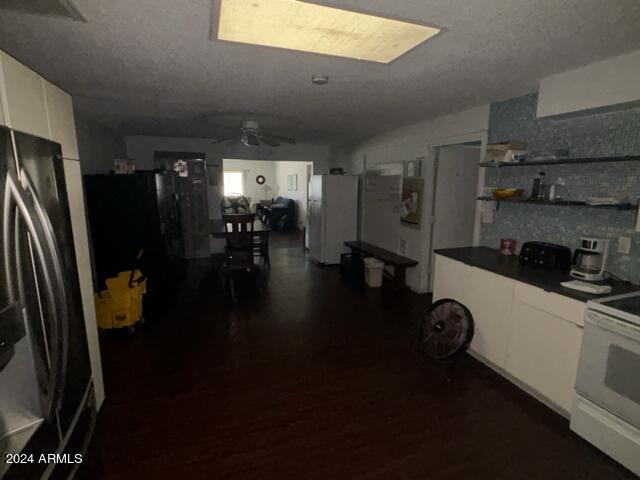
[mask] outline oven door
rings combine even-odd
[[[576,383],[577,392],[594,403],[640,429],[640,382],[637,377],[640,370],[640,327],[612,316],[591,310],[586,310],[584,332]]]

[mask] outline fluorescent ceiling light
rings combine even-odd
[[[221,40],[289,49],[384,63],[390,62],[438,33],[440,29],[434,27],[334,8],[296,0],[220,0],[220,10],[217,34],[217,38]]]

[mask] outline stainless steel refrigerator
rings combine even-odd
[[[60,145],[37,137],[0,127],[0,252],[0,478],[7,479],[70,478],[78,467],[79,456],[87,449],[95,421],[95,408],[87,343],[80,294],[74,247]],[[59,457],[41,457],[42,454],[59,454]],[[22,453],[20,457],[6,455]]]

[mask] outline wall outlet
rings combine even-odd
[[[625,237],[621,236],[619,237],[618,238],[618,244],[617,249],[618,253],[627,255],[630,253],[631,245],[631,238],[629,237]]]

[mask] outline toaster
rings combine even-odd
[[[571,250],[567,247],[560,245],[542,242],[525,242],[522,247],[519,256],[520,263],[543,269],[554,270],[569,270],[571,266],[572,255]]]

